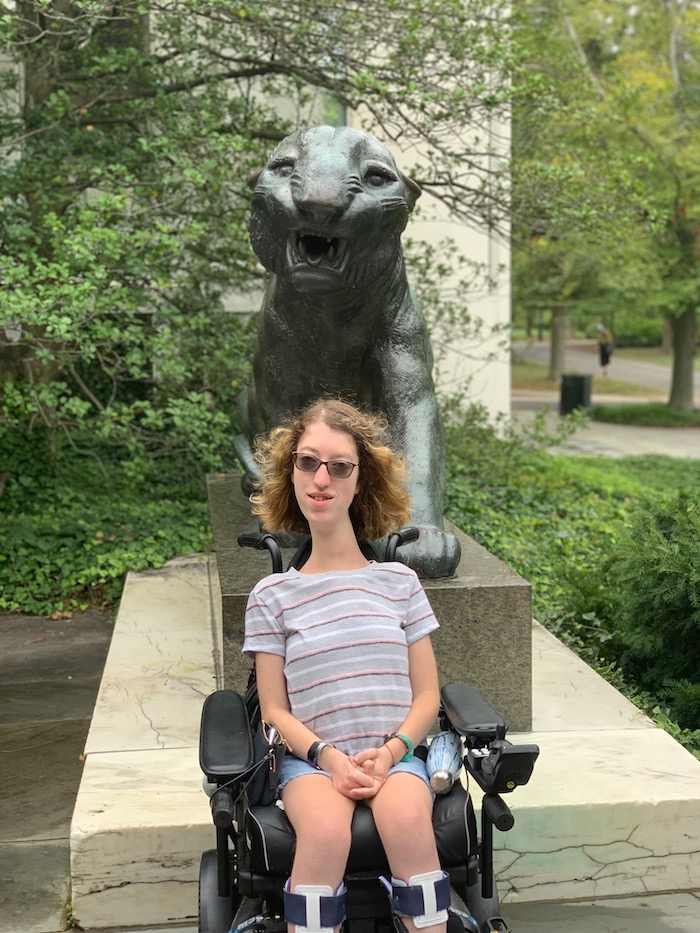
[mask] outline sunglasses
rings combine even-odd
[[[304,473],[315,474],[322,465],[326,466],[329,476],[336,479],[344,479],[350,477],[354,469],[358,464],[348,461],[338,459],[334,460],[324,461],[315,456],[294,451],[292,455],[293,464],[299,470]]]

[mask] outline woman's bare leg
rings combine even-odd
[[[328,885],[335,892],[342,881],[345,873],[351,842],[351,823],[356,803],[334,790],[331,780],[319,775],[305,775],[292,780],[283,790],[282,797],[286,813],[295,831],[296,837],[296,849],[292,871],[290,889],[293,893],[297,885]]]
[[[435,839],[432,821],[433,798],[425,783],[414,775],[399,772],[391,775],[376,796],[366,802],[372,809],[376,825],[386,853],[393,876],[407,883],[412,876],[441,869]],[[421,933],[444,933],[446,925],[442,923],[425,928]],[[402,917],[403,922],[410,933],[417,931],[411,917]]]

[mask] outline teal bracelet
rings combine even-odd
[[[415,747],[412,741],[406,736],[400,733],[392,733],[384,737],[384,744],[393,738],[397,738],[403,743],[407,750],[407,754],[400,759],[401,762],[405,762],[411,759],[414,754]]]

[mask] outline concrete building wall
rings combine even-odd
[[[477,229],[453,218],[445,204],[426,192],[420,199],[403,237],[415,241],[423,241],[436,247],[449,240],[453,245],[442,255],[450,259],[455,272],[441,281],[441,291],[447,300],[469,314],[470,323],[465,328],[433,321],[433,308],[423,307],[430,326],[435,359],[434,378],[440,392],[462,399],[465,404],[481,403],[493,418],[502,413],[510,414],[510,248],[503,233],[499,236],[484,229]],[[416,147],[400,149],[395,142],[383,139],[391,150],[401,170],[410,173],[414,167],[428,164],[428,157]],[[492,128],[492,145],[497,140],[501,152],[506,156],[510,141],[509,126],[495,122]],[[348,125],[367,130],[382,138],[377,129],[359,112],[348,114]],[[460,256],[475,267],[468,284],[463,283],[467,272],[460,272]],[[495,154],[484,167],[494,171]]]

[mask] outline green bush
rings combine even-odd
[[[638,680],[632,667],[622,667],[623,653],[629,651],[621,625],[620,592],[636,584],[613,577],[617,558],[627,547],[632,565],[639,554],[635,533],[629,530],[637,515],[644,515],[652,501],[662,514],[671,489],[700,488],[700,461],[661,457],[629,457],[614,461],[599,457],[563,457],[542,452],[531,436],[519,439],[517,432],[507,432],[503,441],[473,412],[465,422],[448,426],[447,511],[449,518],[533,584],[533,615],[592,665],[687,747],[700,756],[700,733],[687,713],[696,698],[697,675],[676,673],[655,682]],[[548,447],[553,439],[541,434],[538,443]],[[700,564],[696,547],[693,552],[697,568]]]
[[[92,457],[64,454],[51,466],[46,463],[43,435],[15,430],[0,437],[8,474],[0,504],[0,610],[29,612],[43,615],[114,603],[119,598],[127,571],[159,566],[176,555],[208,550],[211,545],[202,472],[195,481],[175,459],[140,464],[136,480],[130,460],[115,460],[91,444]]]
[[[662,694],[681,724],[689,728],[700,728],[700,495],[681,492],[673,499],[644,502],[635,510],[625,533],[621,535],[609,566],[611,582],[616,594],[616,607],[619,621],[616,648],[623,670],[646,689],[663,687]]]
[[[659,317],[647,319],[640,318],[636,316],[633,322],[624,322],[628,325],[617,329],[615,336],[615,344],[619,347],[636,347],[659,346],[663,338],[663,320]]]

